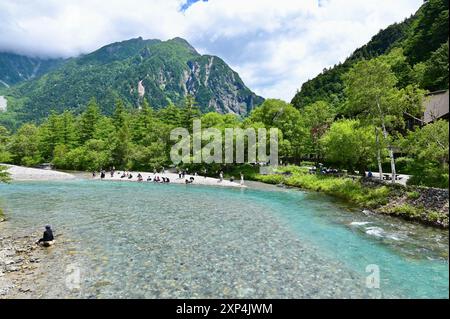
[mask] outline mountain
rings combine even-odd
[[[0,86],[4,86],[8,87],[26,80],[29,80],[40,76],[55,68],[64,61],[61,59],[43,59],[30,57],[9,53],[0,53]]]
[[[370,42],[358,49],[344,62],[325,70],[316,77],[304,83],[292,100],[294,107],[301,108],[316,101],[323,100],[329,102],[334,105],[338,105],[344,98],[342,75],[346,73],[356,62],[365,59],[370,59],[390,53],[395,49],[401,49],[405,59],[404,64],[393,70],[398,77],[400,86],[418,82],[422,88],[432,91],[448,89],[448,47],[449,29],[448,24],[449,0],[430,0],[425,2],[413,16],[400,23],[396,23],[381,31],[372,38]],[[417,76],[418,72],[424,73]]]
[[[232,70],[223,60],[216,56],[199,54],[185,39],[177,38],[166,41],[137,38],[107,45],[92,53],[67,60],[56,68],[41,76],[21,83],[3,91],[8,100],[8,110],[15,112],[20,122],[41,119],[49,115],[51,111],[61,112],[67,109],[72,109],[77,113],[81,112],[90,98],[95,96],[105,114],[112,114],[115,99],[120,96],[130,107],[138,108],[144,98],[155,108],[165,107],[170,103],[182,106],[187,95],[192,95],[203,112],[212,111],[245,115],[264,100],[247,88],[237,73]]]

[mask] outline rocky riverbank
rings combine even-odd
[[[449,225],[449,193],[448,189],[440,189],[424,187],[407,186],[398,184],[394,184],[376,179],[361,179],[357,177],[342,178],[329,176],[320,176],[296,172],[285,174],[279,172],[278,174],[266,175],[256,175],[252,176],[255,180],[266,183],[298,188],[301,189],[321,192],[342,199],[363,209],[378,213],[397,217],[435,227],[448,229]]]
[[[376,209],[379,213],[402,217],[402,218],[437,227],[448,229],[449,225],[449,189],[442,189],[422,187],[411,187],[391,186],[393,189],[390,196],[388,204],[387,204]]]
[[[39,234],[35,233],[27,235],[6,235],[4,229],[6,222],[0,226],[0,299],[23,298],[30,298],[34,291],[34,281],[36,274],[40,272],[41,268],[41,262],[44,256],[43,249],[34,243]]]

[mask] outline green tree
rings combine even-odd
[[[438,163],[444,167],[448,165],[449,161],[449,129],[448,122],[443,120],[439,120],[435,122],[427,125],[422,128],[418,128],[407,136],[406,141],[403,145],[404,151],[405,151],[412,156],[420,160],[434,162]]]
[[[95,127],[100,117],[100,110],[99,106],[93,97],[89,102],[86,109],[82,114],[80,119],[79,130],[80,143],[82,144],[92,138],[95,131]]]
[[[448,20],[449,20],[449,0],[428,0],[425,3],[417,13],[409,34],[410,34],[405,44],[405,53],[411,65],[427,60],[430,57],[431,53],[437,49],[440,45],[448,40],[449,32]]]
[[[7,167],[0,165],[0,183],[6,183],[10,182],[11,179],[9,174],[6,169],[7,169]],[[2,211],[0,207],[0,216],[2,215]]]
[[[10,141],[10,134],[8,130],[4,127],[0,125],[0,163],[5,163],[10,161],[11,159],[11,154],[7,149],[7,147]]]
[[[414,174],[407,183],[435,187],[448,188],[449,176],[449,129],[448,122],[443,120],[439,120],[427,125],[422,128],[418,128],[414,131],[408,134],[401,144],[402,150],[408,154],[412,159],[409,169]]]
[[[122,100],[116,100],[116,106],[113,117],[113,123],[115,127],[115,133],[113,141],[112,156],[113,163],[119,167],[129,168],[130,164],[130,154],[131,148],[130,135],[128,115],[126,111]]]
[[[389,131],[404,125],[404,114],[410,112],[417,112],[422,106],[422,92],[411,87],[406,90],[401,90],[396,87],[397,79],[388,63],[382,58],[372,59],[373,60],[359,62],[344,76],[345,88],[347,99],[345,106],[347,112],[358,116],[374,126],[377,144],[377,160],[379,168],[380,178],[382,178],[382,160],[381,155],[383,148],[383,144],[388,145],[389,155],[391,163],[392,181],[395,182],[396,168],[395,164],[394,151]],[[384,140],[384,144],[380,141],[380,134]]]
[[[448,41],[445,43],[431,55],[430,59],[424,63],[424,71],[421,80],[420,84],[425,88],[431,91],[443,90],[449,88],[449,54],[448,56],[449,48],[449,43]]]
[[[335,112],[328,102],[319,101],[306,106],[300,111],[300,124],[306,133],[306,138],[304,142],[307,148],[307,152],[312,155],[313,155],[317,166],[323,157],[323,152],[320,140],[326,132],[333,121],[335,117]]]
[[[12,138],[10,144],[9,151],[13,154],[12,158],[14,163],[19,165],[32,166],[37,165],[42,160],[39,148],[39,135],[38,128],[33,124],[24,124]]]
[[[327,162],[335,164],[342,168],[348,169],[352,171],[358,169],[360,174],[364,176],[368,166],[376,161],[376,145],[375,136],[373,127],[361,125],[360,121],[356,120],[339,120],[331,125],[330,129],[325,134],[320,141],[324,148],[325,158]]]
[[[193,96],[188,94],[185,99],[185,104],[183,109],[182,110],[182,117],[183,127],[188,129],[192,131],[193,120],[200,117],[201,116],[201,112]]]
[[[173,104],[169,104],[166,108],[160,109],[157,113],[157,117],[162,121],[167,124],[177,127],[184,125],[183,115],[182,114],[181,109],[176,106]]]
[[[39,128],[40,142],[39,149],[44,160],[52,160],[54,149],[59,145],[65,145],[69,148],[75,147],[77,143],[77,135],[75,122],[75,118],[69,111],[65,111],[63,114],[57,115],[55,113],[51,114],[43,124]]]
[[[291,105],[281,100],[275,99],[268,99],[259,107],[253,110],[248,120],[244,121],[246,127],[253,127],[258,128],[258,123],[263,123],[265,128],[278,128],[282,134],[282,139],[280,139],[281,150],[280,155],[285,155],[282,157],[289,157],[298,162],[304,150],[304,141],[306,133],[304,127],[300,125],[301,123],[301,112]]]
[[[134,143],[140,143],[147,135],[154,125],[156,120],[155,117],[155,113],[148,103],[145,98],[141,107],[138,112],[133,115],[131,119],[130,124],[132,139]]]

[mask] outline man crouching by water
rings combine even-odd
[[[45,230],[43,234],[43,238],[39,239],[36,243],[37,244],[42,245],[40,246],[48,247],[54,244],[54,239],[53,232],[50,225],[46,225],[45,228]]]

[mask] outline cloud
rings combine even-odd
[[[302,83],[318,74],[325,68],[342,61],[356,49],[364,44],[381,29],[395,22],[399,22],[415,12],[424,1],[418,0],[364,0],[213,0],[205,1],[183,0],[153,0],[149,1],[133,0],[79,0],[75,2],[66,0],[45,0],[37,2],[26,0],[0,0],[0,51],[7,51],[36,56],[53,57],[60,56],[67,57],[89,52],[109,43],[137,37],[167,39],[179,36],[186,38],[201,52],[220,56],[236,70],[250,88],[265,97],[274,97],[290,100]]]

